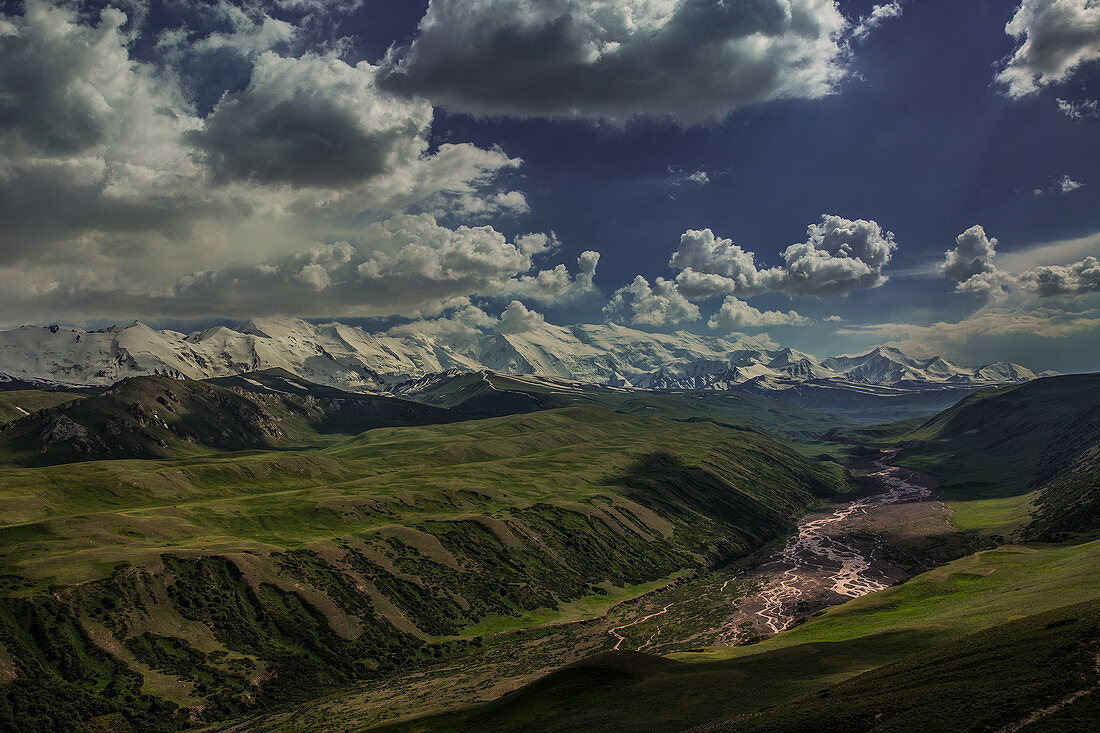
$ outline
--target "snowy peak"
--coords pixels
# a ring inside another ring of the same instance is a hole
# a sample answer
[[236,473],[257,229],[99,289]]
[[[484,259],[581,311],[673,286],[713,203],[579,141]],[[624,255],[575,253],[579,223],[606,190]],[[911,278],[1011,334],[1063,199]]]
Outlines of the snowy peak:
[[111,384],[127,377],[154,374],[201,379],[279,368],[315,383],[361,392],[385,392],[402,383],[453,370],[468,372],[487,370],[505,374],[533,374],[588,383],[656,389],[729,389],[752,382],[757,389],[782,390],[807,382],[930,387],[977,386],[1025,381],[1036,377],[1030,369],[1003,361],[975,368],[961,367],[941,357],[915,359],[892,347],[879,347],[863,355],[831,357],[824,360],[751,337],[724,338],[681,331],[669,334],[646,332],[615,324],[591,324],[563,327],[546,323],[520,334],[485,331],[446,332],[409,325],[375,333],[337,322],[315,324],[299,319],[255,319],[187,334],[155,329],[138,322],[93,332],[70,328],[26,326],[0,333],[0,373],[13,379],[78,386]]

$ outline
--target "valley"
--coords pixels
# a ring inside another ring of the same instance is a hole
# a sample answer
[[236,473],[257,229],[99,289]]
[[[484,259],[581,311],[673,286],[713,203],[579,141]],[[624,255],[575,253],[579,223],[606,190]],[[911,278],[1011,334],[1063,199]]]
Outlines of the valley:
[[[0,527],[0,669],[6,677],[0,714],[50,730],[361,730],[385,724],[402,730],[623,729],[654,718],[662,730],[714,725],[751,730],[754,722],[818,714],[799,700],[825,694],[848,715],[846,687],[888,665],[940,654],[940,646],[1076,603],[1096,603],[1093,454],[1100,438],[1096,375],[1049,378],[976,394],[934,417],[872,427],[757,395],[716,392],[651,392],[517,375],[450,374],[399,397],[348,394],[277,369],[204,382],[141,376],[10,418],[0,430],[3,523]],[[1039,711],[1075,693],[1053,684],[1027,697]],[[1080,695],[1048,715],[1077,715],[1090,696]],[[1063,645],[1091,644],[1087,625]],[[1075,634],[1080,614],[1053,628]],[[1020,432],[1020,415],[1043,432]],[[1010,630],[1013,645],[1033,638]]]

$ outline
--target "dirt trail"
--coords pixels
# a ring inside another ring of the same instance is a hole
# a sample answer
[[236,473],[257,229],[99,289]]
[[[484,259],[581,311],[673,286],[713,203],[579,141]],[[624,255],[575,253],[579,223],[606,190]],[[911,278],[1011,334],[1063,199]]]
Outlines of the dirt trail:
[[[1070,694],[1050,706],[1035,711],[1020,721],[1003,727],[996,733],[1014,733],[1048,716],[1058,712],[1067,706],[1088,695],[1095,693],[1100,687],[1100,681],[1090,687]],[[1095,668],[1097,675],[1100,676],[1100,652],[1096,656]]]
[[[617,639],[616,643],[612,649],[619,650],[622,643],[627,639],[617,632],[635,625],[640,624],[658,616],[665,614],[674,604],[670,603],[661,610],[646,616],[637,619],[629,623],[608,630],[608,633]],[[658,633],[659,629],[653,632],[650,639]]]

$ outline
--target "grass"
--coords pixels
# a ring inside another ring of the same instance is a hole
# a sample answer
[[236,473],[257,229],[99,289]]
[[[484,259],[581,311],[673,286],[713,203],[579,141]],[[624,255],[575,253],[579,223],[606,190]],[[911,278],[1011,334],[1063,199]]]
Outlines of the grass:
[[59,405],[82,397],[73,392],[24,389],[20,390],[0,391],[0,425],[24,417],[29,413]]
[[[150,698],[203,702],[208,719],[241,714],[253,706],[292,702],[324,690],[465,652],[481,643],[481,637],[601,615],[618,602],[648,592],[714,560],[745,554],[770,539],[810,504],[838,489],[844,479],[835,464],[811,460],[758,432],[650,416],[629,416],[589,405],[461,423],[373,430],[311,450],[252,450],[151,460],[97,460],[54,466],[0,468],[0,494],[5,522],[0,529],[0,597],[36,609],[40,635],[54,634],[62,614],[88,619],[59,636],[57,656],[37,656],[24,616],[0,616],[0,642],[25,690],[81,691],[111,699],[114,711],[134,724]],[[90,648],[107,649],[113,662],[89,682]],[[122,683],[136,670],[142,684]]]
[[893,633],[934,631],[938,641],[946,641],[993,625],[1068,604],[1100,598],[1100,540],[1072,545],[1009,545],[967,556],[917,576],[900,585],[853,600],[827,610],[794,629],[747,647],[726,647],[693,654],[676,655],[680,659],[741,658],[801,644],[848,641]]
[[[831,608],[801,625],[753,645],[676,654],[664,659],[634,653],[600,656],[575,664],[487,705],[389,726],[388,731],[558,731],[588,729],[621,731],[676,730],[712,722],[708,730],[844,730],[911,730],[919,724],[938,730],[992,729],[1019,719],[1081,687],[1096,684],[1095,649],[1100,611],[1100,541],[1074,545],[1008,546],[962,558],[889,589]],[[1087,708],[1072,711],[1073,719],[1087,720]],[[990,701],[990,705],[973,705],[978,698]]]

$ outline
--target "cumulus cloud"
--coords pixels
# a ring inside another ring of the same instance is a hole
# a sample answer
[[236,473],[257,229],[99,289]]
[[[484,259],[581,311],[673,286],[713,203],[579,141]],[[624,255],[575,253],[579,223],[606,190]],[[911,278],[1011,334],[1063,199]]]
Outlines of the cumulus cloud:
[[334,187],[364,181],[416,161],[427,148],[426,136],[432,120],[432,108],[427,102],[405,101],[378,92],[374,85],[375,68],[365,62],[353,67],[337,58],[308,55],[298,58],[283,58],[269,51],[258,57],[247,89],[225,96],[190,138],[208,157],[208,164],[217,177],[235,180],[252,180],[263,183]]
[[418,333],[428,335],[466,336],[471,337],[478,336],[486,329],[491,328],[497,324],[497,319],[487,313],[481,308],[469,302],[468,298],[459,298],[456,302],[446,304],[444,311],[438,318],[422,319],[391,327],[387,333],[392,336],[403,336]]
[[688,300],[679,290],[675,282],[659,277],[651,284],[646,278],[638,274],[632,283],[615,291],[610,300],[603,310],[605,316],[609,321],[636,325],[663,326],[688,321],[698,320],[700,316],[699,308]]
[[437,312],[456,300],[470,296],[497,297],[504,293],[533,290],[522,277],[535,268],[533,258],[541,252],[521,246],[490,226],[447,228],[427,214],[400,215],[363,227],[353,241],[318,245],[280,259],[230,265],[224,268],[193,273],[173,285],[168,298],[194,312],[209,314],[289,313],[315,312],[378,315],[415,312]]
[[[538,237],[509,241],[494,228],[458,226],[525,213],[530,205],[508,174],[523,163],[500,149],[457,142],[428,147],[433,108],[428,103],[395,96],[377,87],[377,67],[344,63],[335,49],[316,48],[294,58],[264,49],[287,34],[265,20],[264,6],[248,4],[238,21],[226,2],[181,9],[180,16],[230,14],[221,31],[183,29],[189,47],[227,45],[247,75],[238,88],[231,77],[207,111],[195,100],[171,56],[156,58],[155,38],[142,38],[144,4],[131,4],[138,15],[130,20],[117,9],[79,13],[72,4],[29,0],[22,15],[0,15],[0,233],[0,285],[8,318],[151,315],[188,307],[198,313],[253,315],[257,313],[395,314],[437,307],[447,299],[495,288],[528,288],[538,297],[590,289],[595,262],[590,255],[575,277],[550,261],[535,269]],[[354,4],[288,0],[277,7],[314,18]],[[423,252],[411,250],[402,230],[415,229]],[[256,31],[255,43],[216,36]],[[342,261],[321,250],[342,245],[350,254]],[[137,61],[130,50],[141,46],[150,61]]]
[[702,297],[727,293],[756,294],[775,287],[777,277],[771,272],[762,273],[756,266],[754,253],[744,250],[730,239],[718,237],[709,228],[698,230],[687,230],[681,236],[679,245],[669,261],[669,266],[682,271],[676,276],[680,289],[689,297]]
[[760,270],[755,263],[755,254],[745,250],[728,239],[716,237],[710,229],[686,231],[681,237],[680,243],[669,262],[670,266],[681,270],[676,280],[683,292],[690,297],[706,297],[720,294],[751,295],[772,291],[798,295],[825,295],[846,294],[855,290],[880,286],[887,279],[883,271],[896,249],[894,235],[873,221],[848,219],[828,214],[807,228],[807,241],[789,246],[782,254],[784,265]]
[[829,93],[845,72],[845,34],[850,27],[832,0],[759,0],[729,3],[696,0],[432,0],[411,44],[390,53],[382,80],[387,88],[428,98],[453,110],[480,115],[571,117],[624,120],[639,114],[663,117],[690,124],[723,117],[735,108],[775,99],[820,97]]
[[1041,297],[1082,294],[1100,292],[1100,261],[1095,257],[1090,256],[1069,265],[1059,265],[1041,266],[1021,274],[1018,279],[1022,286],[1034,292]]
[[594,251],[585,251],[577,259],[577,274],[571,276],[564,264],[560,264],[551,269],[541,270],[530,275],[522,275],[508,283],[507,295],[516,295],[540,302],[557,304],[576,300],[595,291],[594,277],[601,254]]
[[983,300],[1000,297],[1008,291],[1013,283],[1013,277],[1009,274],[998,270],[995,263],[997,239],[988,236],[982,226],[974,225],[956,237],[956,248],[946,251],[941,268],[945,276],[956,284],[956,292],[973,295]]
[[1007,34],[1020,41],[1020,45],[997,76],[997,81],[1005,86],[1008,94],[1013,97],[1022,97],[1034,93],[1044,86],[1065,82],[1080,65],[1100,60],[1100,5],[1093,0],[1023,0],[1016,12],[1005,28]]
[[957,283],[964,283],[976,275],[994,272],[997,240],[987,236],[982,226],[974,225],[956,237],[956,247],[946,252],[942,268],[945,276]]
[[997,239],[988,237],[981,226],[975,225],[958,236],[956,248],[945,253],[945,258],[942,268],[946,277],[957,283],[956,291],[986,298],[1011,292],[1032,294],[1044,298],[1055,296],[1069,296],[1100,292],[1100,263],[1092,256],[1064,265],[1042,265],[1020,272],[1012,273],[999,270],[995,263]]
[[502,313],[499,321],[495,326],[496,331],[503,334],[513,334],[522,333],[538,329],[545,324],[545,319],[540,313],[530,310],[521,302],[517,300],[512,300]]
[[884,231],[877,222],[865,220],[850,220],[834,215],[823,215],[819,224],[811,224],[807,230],[807,242],[790,246],[784,251],[785,268],[783,290],[788,293],[820,295],[843,294],[859,289],[878,287],[887,280],[882,270],[889,262],[897,246],[892,232]]
[[707,324],[710,329],[731,331],[746,328],[759,328],[771,326],[794,325],[802,325],[810,322],[792,309],[786,312],[776,311],[761,311],[734,296],[727,296],[721,306],[718,312],[708,320]]

